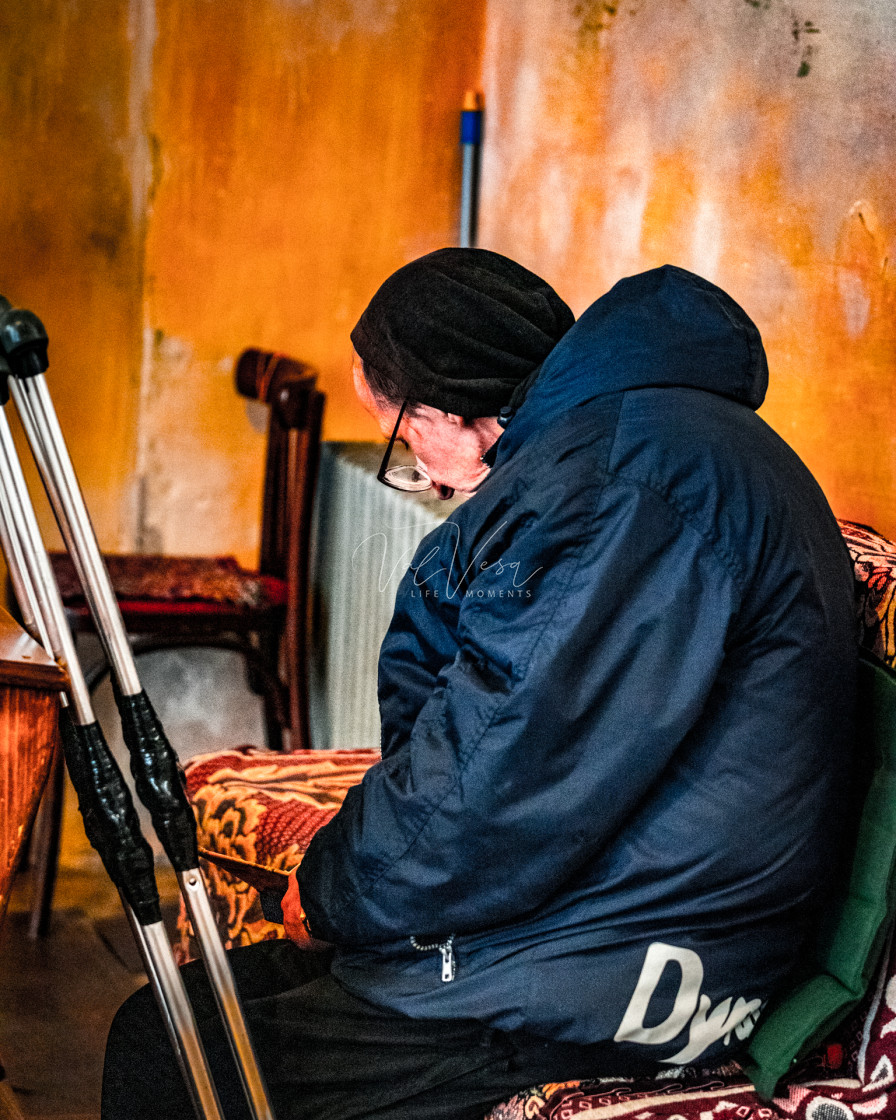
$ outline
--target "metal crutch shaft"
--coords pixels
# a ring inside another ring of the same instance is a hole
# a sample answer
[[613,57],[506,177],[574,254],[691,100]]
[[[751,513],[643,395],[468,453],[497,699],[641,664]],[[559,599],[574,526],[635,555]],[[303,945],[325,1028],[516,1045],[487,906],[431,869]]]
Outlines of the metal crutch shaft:
[[22,564],[13,580],[29,587],[36,617],[46,649],[69,674],[71,699],[80,724],[94,723],[91,700],[75,650],[74,642],[68,625],[15,448],[5,409],[0,408],[0,483],[2,487],[4,512],[9,521],[7,533],[11,540],[11,554],[7,553],[10,571]]
[[136,812],[123,776],[103,739],[98,723],[83,728],[74,725],[63,711],[60,721],[66,762],[77,794],[88,838],[99,853],[109,875],[126,900],[126,910],[189,1093],[198,1116],[208,1120],[222,1120],[222,1115],[191,1007],[164,928],[154,876],[152,850],[142,836]]
[[195,820],[184,789],[179,763],[145,691],[132,695],[123,695],[116,684],[114,692],[121,719],[123,735],[131,753],[132,770],[141,800],[149,809],[157,832],[176,871],[181,890],[219,1008],[228,1029],[228,1035],[250,1105],[259,1120],[273,1120],[273,1114],[243,1016],[231,969],[222,945],[198,862]]
[[31,419],[53,486],[62,506],[56,517],[81,560],[85,588],[115,676],[115,694],[138,794],[149,811],[155,830],[177,874],[190,917],[228,1033],[249,1100],[259,1120],[273,1119],[232,976],[211,912],[199,867],[194,817],[185,793],[180,765],[148,698],[140,684],[118,607],[55,415],[43,374],[12,384],[13,400],[24,397],[23,424]]
[[[210,1120],[223,1120],[215,1087],[208,1070],[206,1058],[193,1013],[178,967],[172,954],[167,932],[162,923],[142,927],[128,908],[127,913],[139,948],[145,962],[148,980],[161,1012],[169,1038],[177,1037],[179,1044],[173,1047],[186,1086],[197,1115]],[[184,1022],[194,1023],[194,1029],[188,1032],[183,1029]],[[194,1071],[205,1071],[204,1076],[196,1077]]]
[[45,648],[66,666],[72,686],[75,720],[64,696],[60,722],[63,750],[89,838],[121,894],[132,929],[144,931],[136,939],[198,1115],[206,1120],[220,1120],[221,1115],[193,1015],[164,930],[154,876],[152,852],[141,833],[130,793],[93,716],[89,696],[61,602],[38,529],[4,411],[0,407],[0,539],[10,546],[6,554],[13,582],[35,605],[36,618]]
[[23,578],[24,558],[18,538],[9,534],[10,513],[6,491],[0,485],[0,546],[4,556],[10,557],[7,566],[12,584],[14,596],[25,628],[46,651],[50,649],[49,637],[44,628],[34,590],[31,581]]
[[[0,489],[0,503],[3,507],[0,516],[0,548],[10,559],[7,566],[24,627],[46,650],[50,650],[49,636],[44,628],[34,587],[32,581],[24,575],[25,561],[18,535],[8,528],[12,523],[12,512],[9,504],[5,487]],[[0,411],[8,400],[7,379],[10,372],[4,356],[0,355]]]
[[13,364],[10,391],[68,551],[75,566],[109,662],[124,693],[140,692],[140,682],[121,616],[71,462],[43,375],[39,373],[21,381]]
[[214,921],[199,866],[194,817],[184,790],[180,766],[140,682],[119,609],[43,375],[47,360],[40,321],[26,312],[18,312],[14,330],[7,329],[8,319],[0,321],[0,341],[12,366],[11,391],[61,529],[70,550],[115,678],[115,692],[138,793],[150,812],[154,827],[175,869],[252,1110],[258,1120],[274,1120],[231,973]]

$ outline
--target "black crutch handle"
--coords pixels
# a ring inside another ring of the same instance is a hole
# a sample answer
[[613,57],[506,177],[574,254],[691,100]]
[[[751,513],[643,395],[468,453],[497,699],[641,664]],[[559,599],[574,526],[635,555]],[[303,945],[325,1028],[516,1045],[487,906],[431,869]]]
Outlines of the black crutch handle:
[[60,712],[60,729],[65,760],[77,795],[87,837],[100,856],[110,878],[125,898],[142,926],[162,921],[160,901],[155,881],[153,851],[143,836],[131,795],[120,769],[110,752],[98,723],[77,726],[66,709]]
[[0,350],[0,408],[5,407],[10,398],[10,394],[8,384],[8,380],[11,375],[11,368],[4,354]]
[[149,812],[156,832],[175,870],[181,873],[198,867],[198,851],[195,816],[186,795],[183,770],[145,691],[124,696],[116,684],[114,691],[122,723],[122,733],[130,755],[130,767],[140,799]]
[[20,378],[30,377],[45,372],[48,367],[48,336],[40,319],[30,311],[10,307],[5,299],[0,296],[0,348],[9,361],[12,375]]

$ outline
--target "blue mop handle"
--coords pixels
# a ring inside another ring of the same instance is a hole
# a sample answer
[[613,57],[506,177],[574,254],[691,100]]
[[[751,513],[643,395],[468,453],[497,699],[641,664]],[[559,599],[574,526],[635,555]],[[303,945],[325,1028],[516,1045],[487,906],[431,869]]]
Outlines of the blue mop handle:
[[461,114],[461,129],[460,140],[461,144],[480,145],[482,141],[482,127],[483,115],[479,95],[471,91],[465,95],[463,108]]
[[476,238],[479,155],[482,141],[483,115],[480,95],[470,90],[465,96],[461,117],[460,139],[462,154],[461,210],[460,221],[459,244],[461,248],[469,248],[475,245]]

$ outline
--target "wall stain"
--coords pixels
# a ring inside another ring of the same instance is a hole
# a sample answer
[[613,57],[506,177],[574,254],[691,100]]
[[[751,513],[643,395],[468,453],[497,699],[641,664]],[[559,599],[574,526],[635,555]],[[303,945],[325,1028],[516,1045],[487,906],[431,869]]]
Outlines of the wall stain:
[[806,77],[810,71],[810,61],[814,52],[813,44],[806,40],[806,36],[818,34],[820,30],[812,21],[800,19],[796,14],[791,13],[791,33],[795,48],[800,53],[800,62],[796,77]]
[[[801,78],[808,76],[811,70],[811,63],[814,53],[814,44],[806,37],[819,34],[821,29],[811,20],[802,19],[793,8],[789,8],[790,24],[790,33],[793,43],[793,50],[799,59],[796,77]],[[757,10],[766,11],[771,9],[773,0],[743,0],[747,5]]]
[[151,164],[151,173],[147,199],[147,207],[151,206],[163,178],[164,170],[162,143],[161,137],[155,131],[150,131],[148,136]]
[[112,232],[97,229],[89,232],[87,236],[87,243],[101,253],[110,261],[114,261],[118,254],[120,242],[118,237]]
[[892,319],[892,305],[893,293],[887,275],[889,263],[886,232],[872,203],[867,199],[861,199],[854,204],[841,225],[834,260],[843,321],[847,333],[853,340],[869,332],[869,338],[873,339],[887,332],[887,325]]
[[573,17],[580,21],[578,32],[578,44],[581,49],[598,46],[602,33],[610,29],[618,12],[619,4],[613,0],[577,0],[572,9]]

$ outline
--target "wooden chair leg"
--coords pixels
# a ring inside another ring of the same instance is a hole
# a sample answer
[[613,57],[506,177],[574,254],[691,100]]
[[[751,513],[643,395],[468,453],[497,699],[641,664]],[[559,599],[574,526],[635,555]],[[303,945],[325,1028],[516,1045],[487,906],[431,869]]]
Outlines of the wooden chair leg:
[[307,658],[307,648],[301,643],[295,651],[287,647],[284,658],[284,674],[286,678],[285,690],[287,699],[288,715],[288,725],[290,732],[290,750],[311,749],[309,692],[307,682],[308,667]]
[[263,716],[265,743],[267,749],[271,751],[282,751],[284,747],[282,729],[276,706],[267,692],[262,695],[263,707]]
[[261,698],[265,741],[266,748],[273,751],[283,751],[283,728],[287,725],[282,686],[276,674],[270,671],[265,659],[257,650],[245,647],[242,651],[245,661],[247,684],[253,693]]
[[[283,751],[283,730],[288,721],[288,713],[285,709],[283,691],[279,673],[280,634],[264,633],[259,636],[258,646],[253,659],[247,655],[247,677],[251,689],[262,698],[266,748],[273,751]],[[256,660],[256,668],[252,664],[252,660]]]
[[49,930],[60,849],[65,773],[61,749],[58,745],[42,800],[32,845],[33,879],[33,895],[29,926],[29,936],[33,939],[45,936]]

